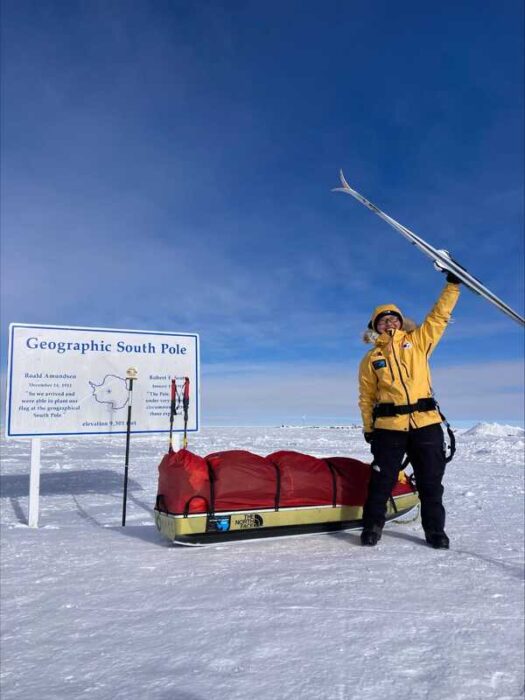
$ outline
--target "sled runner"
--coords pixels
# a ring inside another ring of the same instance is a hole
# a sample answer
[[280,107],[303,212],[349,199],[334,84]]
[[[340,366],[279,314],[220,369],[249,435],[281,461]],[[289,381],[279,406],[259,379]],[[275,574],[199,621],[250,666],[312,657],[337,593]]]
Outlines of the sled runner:
[[[183,449],[165,455],[159,466],[158,494],[154,511],[155,523],[160,533],[176,544],[201,545],[216,542],[296,535],[362,528],[362,510],[366,497],[371,466],[358,460],[342,457],[322,459],[292,451],[279,451],[264,457],[242,450],[218,452],[203,458]],[[388,507],[387,520],[392,520],[408,514],[419,502],[417,493],[404,473],[400,471],[400,477],[393,491]]]

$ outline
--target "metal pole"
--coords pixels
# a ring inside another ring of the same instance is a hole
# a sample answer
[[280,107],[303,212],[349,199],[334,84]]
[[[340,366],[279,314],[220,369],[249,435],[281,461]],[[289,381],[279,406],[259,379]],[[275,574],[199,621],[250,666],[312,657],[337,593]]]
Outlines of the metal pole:
[[41,438],[32,438],[31,443],[31,459],[30,480],[29,497],[28,520],[28,526],[34,528],[38,528],[39,507],[40,473],[40,464],[41,442]]
[[124,527],[126,523],[126,511],[127,499],[128,477],[129,457],[130,445],[131,421],[132,406],[133,388],[134,381],[137,377],[138,373],[135,368],[129,368],[127,371],[127,376],[129,391],[127,419],[126,444],[125,460],[124,481],[123,503],[122,516],[122,526]]

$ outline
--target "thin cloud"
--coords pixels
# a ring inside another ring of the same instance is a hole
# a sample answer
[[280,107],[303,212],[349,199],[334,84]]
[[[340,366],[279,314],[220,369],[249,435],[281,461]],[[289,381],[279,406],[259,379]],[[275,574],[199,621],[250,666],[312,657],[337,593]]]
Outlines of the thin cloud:
[[[300,423],[303,418],[327,423],[336,417],[342,422],[361,422],[357,405],[357,364],[290,363],[289,364],[224,364],[203,366],[202,403],[204,418],[210,423],[219,419],[244,420],[270,424],[294,420]],[[524,422],[524,408],[523,363],[514,361],[473,364],[438,368],[433,372],[434,388],[443,410],[451,422],[484,420]]]

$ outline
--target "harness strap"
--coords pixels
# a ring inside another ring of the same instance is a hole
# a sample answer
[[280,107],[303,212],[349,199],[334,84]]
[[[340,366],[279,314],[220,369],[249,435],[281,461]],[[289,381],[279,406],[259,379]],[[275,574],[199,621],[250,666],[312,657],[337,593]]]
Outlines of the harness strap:
[[449,447],[450,452],[449,453],[445,460],[445,463],[449,463],[453,458],[456,451],[456,443],[455,436],[448,421],[441,411],[436,401],[436,407],[438,411],[442,421],[445,424],[449,439],[450,442]]
[[[377,418],[384,417],[394,417],[398,415],[404,415],[412,413],[416,411],[423,412],[435,410],[439,413],[441,420],[445,425],[449,440],[449,453],[444,462],[449,463],[453,458],[456,451],[456,443],[455,436],[448,421],[440,409],[438,402],[433,398],[421,398],[414,404],[396,405],[393,403],[380,403],[375,405],[373,411],[373,417],[374,423]],[[402,469],[406,468],[410,460],[408,456],[402,464]]]
[[381,417],[393,417],[399,415],[405,415],[416,412],[423,412],[435,410],[437,409],[437,401],[433,398],[419,398],[415,404],[396,405],[393,403],[379,403],[374,406],[373,413],[374,420]]
[[389,498],[390,503],[394,512],[394,514],[396,514],[398,513],[398,509],[394,499],[392,495],[390,495]]

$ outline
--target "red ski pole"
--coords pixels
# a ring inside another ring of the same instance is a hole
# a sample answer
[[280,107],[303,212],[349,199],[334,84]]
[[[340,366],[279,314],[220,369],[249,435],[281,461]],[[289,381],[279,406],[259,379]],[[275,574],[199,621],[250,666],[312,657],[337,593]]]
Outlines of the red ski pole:
[[183,448],[185,449],[187,446],[187,431],[188,415],[189,401],[190,381],[188,377],[185,377],[184,383],[183,394],[183,401],[184,423]]
[[173,452],[173,440],[172,442],[173,435],[173,428],[174,418],[176,410],[176,379],[171,379],[171,393],[170,416],[170,421],[169,444],[169,453]]

